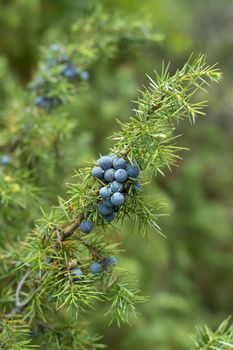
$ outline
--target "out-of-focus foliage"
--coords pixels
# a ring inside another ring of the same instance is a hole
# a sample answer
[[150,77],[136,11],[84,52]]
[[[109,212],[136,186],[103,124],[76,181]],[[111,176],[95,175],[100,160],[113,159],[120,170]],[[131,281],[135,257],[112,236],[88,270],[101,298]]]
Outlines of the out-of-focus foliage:
[[[165,41],[152,47],[144,45],[136,54],[127,49],[123,40],[117,57],[107,62],[102,56],[90,70],[91,86],[87,91],[82,92],[79,100],[73,102],[67,111],[70,115],[76,115],[79,123],[77,134],[77,143],[67,155],[66,163],[75,168],[84,164],[86,157],[96,157],[99,152],[104,152],[112,142],[106,139],[116,127],[114,115],[125,121],[128,117],[132,104],[126,105],[125,101],[135,99],[137,88],[146,81],[145,72],[152,76],[154,68],[159,69],[162,60],[171,61],[171,71],[186,61],[191,52],[202,52],[207,54],[209,63],[218,62],[224,74],[224,79],[220,86],[211,88],[207,113],[207,117],[197,122],[194,128],[190,129],[181,126],[178,134],[185,134],[182,143],[190,146],[191,150],[183,153],[184,160],[181,167],[175,169],[165,178],[161,176],[148,190],[150,196],[163,198],[167,205],[164,211],[170,214],[159,222],[168,239],[151,234],[148,247],[126,223],[124,228],[123,247],[126,251],[120,263],[129,271],[136,275],[137,287],[150,297],[146,303],[140,307],[141,315],[134,323],[134,328],[127,327],[117,330],[113,327],[106,328],[101,313],[89,314],[89,320],[94,323],[97,331],[104,335],[103,342],[108,344],[111,349],[123,350],[134,349],[183,350],[191,347],[193,343],[189,336],[197,324],[206,324],[214,328],[233,311],[233,286],[232,282],[233,266],[233,237],[232,233],[233,219],[232,207],[233,169],[232,151],[233,135],[232,99],[233,31],[233,4],[227,0],[186,1],[181,0],[120,1],[101,1],[107,11],[133,15],[137,18],[151,19],[165,36]],[[3,34],[0,44],[1,53],[0,68],[1,85],[0,92],[4,102],[7,96],[13,95],[19,80],[26,86],[39,58],[39,47],[63,37],[68,24],[83,16],[93,5],[93,1],[42,1],[12,0],[0,2],[0,29]],[[55,185],[53,191],[53,200],[59,190]]]

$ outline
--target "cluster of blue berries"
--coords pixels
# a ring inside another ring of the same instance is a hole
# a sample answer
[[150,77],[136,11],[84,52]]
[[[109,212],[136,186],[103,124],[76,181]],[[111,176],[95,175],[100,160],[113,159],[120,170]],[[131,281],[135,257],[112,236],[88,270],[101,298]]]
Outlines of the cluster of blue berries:
[[[43,71],[45,75],[55,67],[59,67],[61,68],[53,72],[53,75],[64,77],[69,80],[73,79],[77,79],[85,81],[89,79],[89,73],[76,67],[72,62],[70,58],[65,51],[63,47],[58,44],[53,44],[50,48],[50,52],[49,56],[47,60],[47,65],[45,66]],[[37,90],[38,94],[35,99],[35,103],[39,108],[46,109],[50,109],[62,104],[62,99],[58,96],[48,96],[48,85],[45,78],[37,77],[32,85],[33,89]]]
[[[134,194],[142,190],[142,186],[138,179],[140,172],[139,167],[134,164],[127,161],[124,158],[114,155],[110,156],[103,156],[99,159],[97,161],[98,166],[94,167],[91,172],[92,176],[100,183],[99,194],[100,199],[97,204],[98,211],[105,222],[109,222],[113,221],[121,205],[125,202],[126,196],[130,193]],[[100,261],[96,261],[90,264],[90,273],[100,273],[108,266],[112,266],[116,264],[116,259],[114,256],[110,256]],[[93,229],[94,226],[92,221],[83,219],[79,226],[80,231],[85,234],[89,234]],[[74,281],[78,281],[83,274],[82,270],[78,268],[74,268],[71,273]]]
[[140,173],[139,167],[135,165],[126,161],[124,158],[113,155],[114,156],[104,156],[97,160],[98,165],[92,169],[92,176],[99,180],[100,184],[99,194],[102,199],[98,205],[98,212],[103,218],[106,222],[110,222],[114,220],[115,216],[118,211],[120,207],[125,201],[126,197],[129,193],[130,189],[133,194],[141,190],[142,186],[138,180],[138,177]]
[[[90,265],[89,269],[91,273],[96,274],[101,272],[108,267],[116,265],[117,261],[115,257],[113,256],[107,256],[109,257],[105,258],[98,262],[94,262]],[[71,274],[73,282],[77,282],[80,281],[81,277],[83,276],[83,272],[80,268],[76,267],[71,270]]]

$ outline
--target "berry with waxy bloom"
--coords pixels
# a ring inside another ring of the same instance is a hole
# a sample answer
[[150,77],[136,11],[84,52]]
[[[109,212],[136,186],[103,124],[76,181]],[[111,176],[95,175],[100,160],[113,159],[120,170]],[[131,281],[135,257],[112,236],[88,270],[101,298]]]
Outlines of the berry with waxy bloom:
[[111,168],[112,166],[112,162],[113,162],[111,157],[107,156],[105,156],[101,157],[101,158],[97,160],[97,164],[103,169],[105,170]]
[[112,266],[117,264],[117,260],[116,260],[115,256],[109,256],[104,259],[104,264],[107,266]]
[[128,175],[126,170],[122,169],[118,169],[117,171],[116,169],[115,176],[115,180],[119,182],[125,182],[127,179]]
[[123,188],[123,184],[117,181],[113,181],[110,185],[110,188],[113,193],[116,192],[120,192]]
[[112,214],[113,210],[112,208],[106,206],[102,203],[101,202],[98,206],[98,210],[99,212],[102,216],[106,216]]
[[119,169],[125,169],[126,165],[126,161],[122,158],[115,158],[113,161],[113,165],[114,169],[118,170]]
[[108,182],[110,182],[114,180],[115,176],[115,170],[111,168],[109,169],[107,169],[104,174],[104,179]]
[[102,179],[103,177],[104,172],[102,168],[100,167],[94,167],[91,172],[92,176],[99,179]]
[[130,166],[127,166],[127,173],[129,177],[137,178],[140,172],[140,169],[136,166],[132,165],[128,165]]
[[105,199],[109,198],[111,196],[112,192],[110,188],[106,186],[101,188],[100,189],[99,193],[102,198]]
[[97,262],[95,262],[91,264],[90,267],[90,272],[94,274],[99,273],[103,270],[103,268],[101,264]]
[[125,199],[123,194],[119,192],[114,193],[111,197],[111,202],[114,204],[112,205],[118,206],[122,205],[124,203]]
[[93,223],[90,221],[82,221],[79,226],[79,227],[82,232],[87,234],[91,232],[93,228]]

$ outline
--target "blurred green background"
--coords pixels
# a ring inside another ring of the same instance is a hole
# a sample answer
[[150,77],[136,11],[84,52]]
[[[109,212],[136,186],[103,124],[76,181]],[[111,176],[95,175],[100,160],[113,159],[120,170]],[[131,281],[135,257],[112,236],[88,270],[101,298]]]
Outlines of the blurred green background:
[[[182,153],[184,160],[165,177],[157,177],[146,191],[167,203],[164,210],[170,215],[161,219],[160,225],[167,238],[163,238],[151,232],[148,244],[125,224],[121,238],[124,251],[119,263],[133,273],[143,294],[149,296],[148,301],[139,307],[141,314],[136,321],[132,319],[133,327],[118,328],[106,326],[107,321],[102,317],[104,310],[99,308],[92,314],[88,315],[94,329],[104,335],[103,341],[112,349],[121,350],[136,349],[180,350],[189,348],[191,334],[197,324],[205,323],[214,328],[224,318],[232,314],[233,306],[233,204],[232,192],[233,186],[233,118],[232,114],[233,100],[233,2],[226,0],[189,1],[185,0],[127,0],[99,1],[107,11],[150,20],[160,33],[164,34],[164,40],[154,45],[142,45],[135,50],[125,49],[124,44],[118,55],[109,61],[100,59],[90,71],[90,88],[70,107],[70,113],[76,113],[79,125],[76,138],[82,140],[76,151],[77,157],[72,153],[70,177],[73,169],[83,165],[86,160],[95,159],[100,152],[105,153],[109,145],[108,137],[117,127],[115,116],[125,121],[129,116],[139,87],[148,82],[145,73],[153,76],[153,70],[160,70],[162,61],[171,62],[171,72],[184,63],[192,52],[207,54],[209,64],[218,63],[225,77],[220,85],[209,88],[207,117],[199,119],[193,128],[186,124],[180,125],[178,133],[183,135],[178,142],[191,150]],[[66,35],[67,28],[90,9],[93,3],[86,0],[0,0],[0,72],[1,82],[0,93],[2,104],[14,94],[15,89],[26,89],[39,58],[39,47],[57,41]]]

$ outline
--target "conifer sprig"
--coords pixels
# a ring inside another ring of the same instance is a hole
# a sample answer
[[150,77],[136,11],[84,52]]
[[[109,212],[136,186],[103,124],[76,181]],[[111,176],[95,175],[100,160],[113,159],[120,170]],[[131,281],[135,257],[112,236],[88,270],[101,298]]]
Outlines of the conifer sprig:
[[195,334],[192,337],[194,344],[194,345],[191,350],[228,350],[233,349],[233,325],[230,321],[230,317],[229,319],[224,320],[215,331],[211,330],[209,327],[205,326],[201,326],[197,327]]
[[111,152],[127,154],[128,158],[136,161],[142,170],[151,166],[155,172],[163,172],[164,166],[170,167],[175,164],[178,157],[177,152],[182,149],[176,145],[176,137],[174,137],[174,132],[178,123],[185,118],[190,120],[192,124],[198,116],[205,115],[204,108],[206,105],[206,101],[196,101],[193,99],[199,90],[203,90],[212,81],[219,81],[221,78],[221,74],[217,68],[206,65],[205,56],[201,55],[194,59],[190,58],[183,68],[176,71],[174,75],[169,75],[169,65],[165,68],[163,65],[161,74],[155,73],[155,80],[149,77],[150,83],[149,87],[142,91],[134,109],[135,115],[131,118],[130,122],[121,124],[121,131],[113,135],[112,138],[117,143]]

